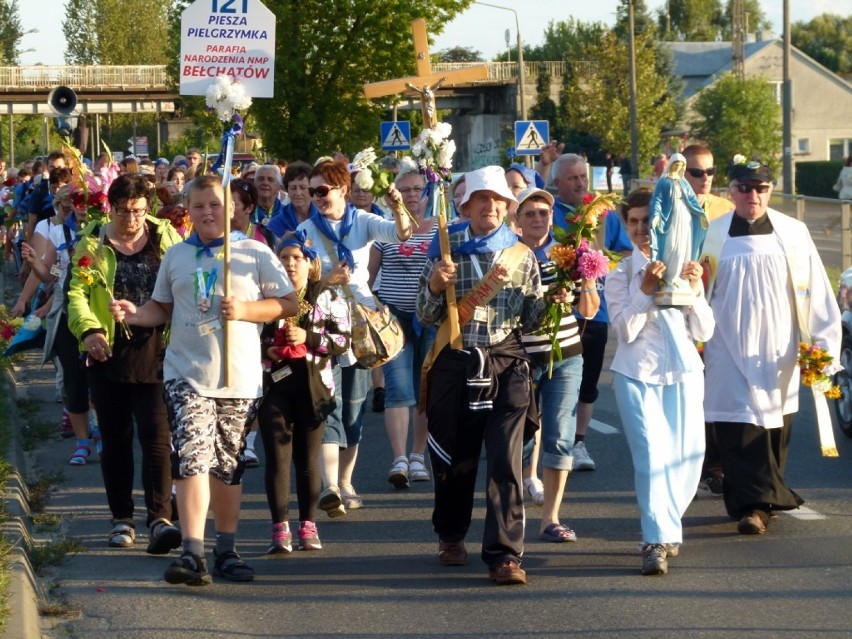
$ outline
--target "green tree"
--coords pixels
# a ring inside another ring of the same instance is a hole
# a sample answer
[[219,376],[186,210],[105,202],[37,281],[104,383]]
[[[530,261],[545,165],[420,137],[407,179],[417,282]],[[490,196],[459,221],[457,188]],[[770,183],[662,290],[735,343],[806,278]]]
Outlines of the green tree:
[[703,0],[699,2],[688,0],[668,0],[665,6],[657,9],[657,19],[659,32],[665,41],[715,41],[719,38],[722,9],[721,0]]
[[168,16],[172,6],[172,0],[68,0],[62,27],[66,40],[65,60],[67,64],[144,65],[166,64],[168,58],[167,48],[163,45],[168,41]]
[[[759,0],[742,0],[743,8],[746,15],[743,26],[748,33],[770,30],[772,25],[761,8]],[[719,25],[721,32],[722,41],[732,41],[732,27],[733,21],[732,16],[733,4],[733,0],[727,0],[724,12],[721,16]]]
[[469,47],[459,46],[448,48],[437,52],[432,57],[436,62],[447,63],[483,62],[482,53]]
[[802,21],[791,24],[791,39],[793,45],[829,69],[837,73],[852,73],[852,16],[843,17],[839,15],[823,14],[806,23]]
[[781,108],[776,102],[773,86],[765,79],[753,77],[740,80],[729,74],[724,74],[719,80],[699,93],[692,107],[696,116],[690,124],[693,136],[708,145],[713,151],[718,163],[722,165],[738,153],[748,157],[758,157],[775,168],[779,166],[778,155],[781,149]]
[[552,124],[556,122],[557,118],[557,106],[550,96],[551,75],[545,71],[541,71],[536,79],[536,102],[529,108],[528,117],[535,120],[545,120]]
[[96,3],[91,0],[68,0],[65,12],[65,18],[62,23],[62,29],[66,42],[65,54],[64,56],[66,64],[73,65],[93,65],[98,63],[98,44],[97,11]]
[[2,57],[0,64],[13,66],[19,64],[20,41],[23,34],[23,30],[21,25],[17,0],[0,0],[0,57]]
[[[613,30],[597,43],[585,46],[583,59],[594,61],[593,65],[587,66],[580,72],[571,73],[563,93],[560,107],[564,123],[577,132],[592,134],[599,139],[601,147],[614,153],[630,153],[629,86],[627,44]],[[661,133],[676,120],[676,98],[669,93],[668,79],[657,72],[658,54],[659,48],[653,40],[655,29],[636,36],[637,108],[639,132],[638,136],[640,165],[644,167],[659,146]]]

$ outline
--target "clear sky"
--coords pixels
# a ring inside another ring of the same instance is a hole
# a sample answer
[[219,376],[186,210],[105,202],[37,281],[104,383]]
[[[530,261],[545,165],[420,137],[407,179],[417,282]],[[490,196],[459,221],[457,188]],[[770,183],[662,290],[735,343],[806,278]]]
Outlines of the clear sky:
[[[512,48],[516,42],[515,18],[512,12],[474,4],[448,25],[432,46],[433,51],[456,46],[465,46],[480,51],[487,60],[506,50],[504,31],[510,28]],[[617,0],[495,0],[489,3],[504,6],[516,10],[524,44],[541,44],[543,32],[550,20],[566,20],[571,16],[584,22],[599,21],[610,25],[614,23]],[[64,38],[61,28],[66,0],[26,0],[19,3],[21,19],[24,31],[37,27],[38,33],[24,35],[20,49],[36,49],[21,56],[22,65],[40,64],[57,65],[64,64],[63,50]],[[807,20],[823,13],[852,15],[852,0],[790,0],[792,21]],[[761,6],[773,24],[776,35],[781,34],[783,5],[782,0],[761,0]],[[647,6],[653,11],[665,5],[665,0],[647,0]],[[375,5],[378,11],[382,6],[380,2]]]

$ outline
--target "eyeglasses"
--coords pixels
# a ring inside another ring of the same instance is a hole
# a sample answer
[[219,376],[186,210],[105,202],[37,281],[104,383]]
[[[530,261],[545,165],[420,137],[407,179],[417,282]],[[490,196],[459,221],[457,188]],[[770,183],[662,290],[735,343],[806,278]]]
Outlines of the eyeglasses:
[[129,208],[116,208],[114,211],[115,215],[122,218],[125,218],[131,215],[136,218],[141,218],[146,216],[148,211],[147,208],[127,209]]
[[336,190],[340,188],[339,186],[332,186],[323,185],[316,187],[310,187],[308,190],[310,196],[327,197],[332,190]]
[[706,169],[694,168],[687,168],[686,170],[692,177],[696,178],[700,178],[705,175],[709,177],[713,177],[716,173],[716,167],[710,167]]
[[415,193],[418,194],[422,193],[424,187],[407,187],[409,188],[398,189],[402,195],[406,195]]
[[770,188],[770,184],[758,184],[742,183],[738,183],[734,186],[738,192],[744,194],[749,193],[755,191],[760,194],[764,194],[768,192]]
[[522,213],[523,217],[529,218],[533,218],[537,215],[540,217],[548,217],[552,212],[550,208],[542,209],[537,209],[536,208],[527,210]]

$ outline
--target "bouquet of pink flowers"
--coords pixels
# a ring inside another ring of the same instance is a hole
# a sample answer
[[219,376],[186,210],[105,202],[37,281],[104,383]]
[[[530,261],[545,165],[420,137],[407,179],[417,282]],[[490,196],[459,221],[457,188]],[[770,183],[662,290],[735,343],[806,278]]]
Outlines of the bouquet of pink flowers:
[[[554,225],[553,236],[557,243],[552,248],[549,256],[556,268],[556,276],[551,292],[555,292],[561,289],[572,290],[578,280],[593,280],[605,276],[620,260],[619,254],[606,250],[598,250],[593,247],[598,227],[610,210],[615,208],[619,199],[616,194],[590,195],[585,196],[583,205],[576,210],[574,216],[566,220],[568,224],[567,230]],[[548,335],[552,345],[548,373],[551,374],[554,361],[562,357],[557,335],[564,315],[573,312],[573,304],[557,302],[548,296],[544,316],[537,334]]]

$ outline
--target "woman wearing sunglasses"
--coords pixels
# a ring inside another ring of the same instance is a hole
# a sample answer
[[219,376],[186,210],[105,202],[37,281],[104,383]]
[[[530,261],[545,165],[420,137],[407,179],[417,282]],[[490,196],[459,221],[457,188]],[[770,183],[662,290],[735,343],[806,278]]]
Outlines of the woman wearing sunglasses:
[[[316,249],[321,261],[323,278],[328,284],[338,287],[355,302],[376,307],[368,282],[369,278],[368,264],[372,243],[376,241],[389,243],[404,242],[412,235],[410,220],[404,212],[400,193],[391,185],[389,192],[394,219],[390,221],[360,209],[347,202],[351,187],[351,178],[347,165],[327,160],[314,167],[309,175],[309,194],[317,210],[297,228],[305,232],[310,243]],[[337,358],[339,366],[334,366],[336,409],[328,418],[322,447],[320,470],[325,490],[320,494],[319,507],[333,517],[345,516],[346,508],[360,508],[362,503],[351,483],[361,435],[364,401],[370,386],[370,372],[357,365],[351,351]]]

